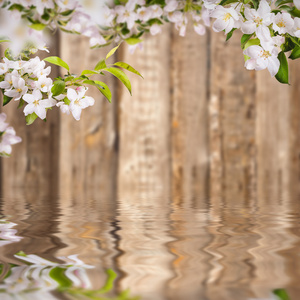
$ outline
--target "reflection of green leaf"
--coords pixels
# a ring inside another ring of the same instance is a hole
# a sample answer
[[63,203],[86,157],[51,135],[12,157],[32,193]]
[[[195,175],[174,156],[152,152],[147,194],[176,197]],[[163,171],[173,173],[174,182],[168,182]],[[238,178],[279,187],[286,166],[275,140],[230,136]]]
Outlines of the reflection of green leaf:
[[64,268],[58,267],[54,267],[49,273],[50,277],[56,281],[59,285],[59,287],[61,290],[65,290],[71,287],[72,285],[72,281],[65,276],[65,273],[66,269]]
[[[63,265],[46,265],[42,267],[48,270],[48,276],[53,280],[59,284],[58,289],[54,284],[52,290],[57,292],[57,294],[65,298],[76,300],[139,300],[141,297],[132,297],[129,290],[122,291],[121,293],[115,294],[114,287],[114,282],[117,276],[115,272],[111,269],[106,270],[107,279],[103,287],[96,290],[91,290],[83,288],[74,287],[75,283],[71,276],[70,279],[67,270],[71,267],[75,267],[72,265],[61,264]],[[14,267],[18,267],[20,265],[8,264],[7,270],[4,264],[0,264],[0,275],[4,280],[14,274]],[[30,283],[29,286],[23,287],[20,293],[25,293],[28,291],[32,291],[31,286],[31,281],[40,279],[29,276],[31,273],[26,271],[22,273],[21,282],[23,279],[23,275],[25,275],[27,281]],[[6,282],[4,281],[4,288],[0,290],[0,299],[2,299],[1,294],[9,292],[9,286],[5,287]],[[14,255],[22,261],[22,256],[28,256],[22,250]],[[39,269],[39,264],[32,263],[30,266],[23,266],[26,268],[28,267],[33,272],[37,266]],[[35,275],[38,277],[40,276],[42,281],[46,280],[48,282],[44,276],[41,276],[42,272],[40,272]],[[44,289],[40,288],[33,290],[38,293]],[[85,272],[84,267],[77,266],[84,272]],[[82,279],[79,273],[78,280]],[[76,271],[71,273],[76,276]],[[34,257],[39,258],[35,254]],[[86,272],[84,276],[87,276]]]
[[277,289],[273,291],[273,294],[277,296],[280,300],[290,300],[290,298],[285,289]]
[[111,269],[108,269],[106,272],[108,276],[107,280],[105,284],[98,292],[99,293],[105,293],[111,291],[113,289],[113,285],[114,281],[117,276],[115,272]]
[[22,252],[24,251],[20,251],[18,252],[14,255],[22,256],[26,257],[27,256],[26,253]]

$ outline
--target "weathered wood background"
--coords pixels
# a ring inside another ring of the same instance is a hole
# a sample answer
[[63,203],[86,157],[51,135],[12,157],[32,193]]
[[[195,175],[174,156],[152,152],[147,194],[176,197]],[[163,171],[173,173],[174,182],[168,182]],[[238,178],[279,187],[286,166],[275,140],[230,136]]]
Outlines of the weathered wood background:
[[[75,121],[71,116],[63,115],[57,110],[49,111],[47,123],[38,120],[31,126],[26,126],[22,111],[16,109],[15,102],[3,108],[23,142],[13,147],[12,158],[1,160],[1,191],[3,197],[16,197],[23,196],[36,202],[47,196],[64,195],[65,199],[94,198],[100,195],[113,198],[119,193],[127,198],[144,193],[162,201],[164,195],[175,195],[174,200],[179,205],[182,198],[209,197],[218,201],[218,196],[238,202],[286,197],[298,192],[299,183],[300,125],[300,107],[299,62],[291,63],[291,86],[281,85],[271,78],[267,71],[251,72],[244,69],[239,35],[234,36],[229,43],[225,43],[223,34],[209,33],[201,38],[189,29],[185,38],[179,37],[175,29],[166,26],[162,35],[145,39],[144,50],[131,55],[124,45],[112,60],[122,60],[131,64],[142,73],[145,79],[131,76],[133,97],[113,78],[107,77],[108,83],[113,91],[113,103],[109,104],[97,91],[90,91],[96,99],[95,107],[84,110],[80,122]],[[59,54],[72,65],[72,71],[77,72],[93,66],[107,53],[108,49],[87,51],[89,42],[84,38],[64,34],[53,40],[52,55]]]

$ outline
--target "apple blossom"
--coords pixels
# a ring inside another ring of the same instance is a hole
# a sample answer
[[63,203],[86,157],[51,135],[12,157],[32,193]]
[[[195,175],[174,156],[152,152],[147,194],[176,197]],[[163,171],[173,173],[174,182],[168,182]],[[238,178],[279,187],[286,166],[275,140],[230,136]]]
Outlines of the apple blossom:
[[291,16],[290,14],[283,12],[284,13],[279,13],[274,16],[272,22],[273,20],[273,29],[279,33],[279,34],[283,34],[291,32],[294,26],[294,21]]
[[41,91],[42,92],[47,93],[45,92],[50,92],[50,90],[52,86],[53,82],[51,78],[49,78],[45,75],[41,75],[36,82],[35,87]]
[[164,11],[168,12],[172,12],[175,11],[178,6],[178,1],[174,0],[166,0],[165,3],[166,1],[166,6],[164,7]]
[[150,31],[151,35],[155,35],[161,33],[161,26],[158,25],[158,24],[154,24],[150,27]]
[[76,120],[80,120],[81,113],[82,109],[89,107],[94,105],[95,101],[92,97],[86,96],[85,95],[87,88],[80,87],[75,90],[71,88],[67,88],[67,97],[70,101],[70,111]]
[[247,21],[243,22],[241,29],[243,33],[250,34],[251,34],[255,32],[270,31],[269,30],[268,26],[271,24],[273,15],[271,12],[271,8],[267,1],[265,0],[261,0],[259,6],[257,10],[246,7],[244,13],[247,20]]
[[14,100],[20,100],[21,97],[27,92],[28,88],[26,85],[25,80],[22,78],[18,76],[12,76],[12,88],[8,90],[4,93],[6,96],[14,98]]
[[246,55],[250,57],[250,59],[245,62],[245,67],[250,70],[262,70],[267,68],[269,71],[272,77],[276,75],[279,69],[280,63],[277,57],[278,57],[278,51],[276,47],[271,47],[268,49],[264,49],[261,47],[257,45],[253,45],[244,50],[244,55]]
[[233,28],[239,28],[240,26],[240,18],[239,14],[233,7],[225,8],[222,6],[218,6],[211,14],[211,18],[216,18],[216,20],[213,24],[213,30],[217,32],[225,30],[225,34],[229,33]]
[[[9,156],[11,153],[13,148],[10,146],[18,143],[21,142],[21,138],[17,136],[15,130],[7,123],[5,123],[6,118],[6,114],[4,113],[0,113],[0,154],[3,156]],[[1,231],[1,227],[0,225],[0,229]]]
[[25,106],[24,111],[25,116],[26,116],[30,114],[35,113],[39,118],[44,119],[46,118],[46,109],[56,105],[56,101],[54,99],[50,98],[42,100],[43,96],[40,90],[38,89],[37,89],[32,92],[32,94],[24,94],[23,98],[28,104]]

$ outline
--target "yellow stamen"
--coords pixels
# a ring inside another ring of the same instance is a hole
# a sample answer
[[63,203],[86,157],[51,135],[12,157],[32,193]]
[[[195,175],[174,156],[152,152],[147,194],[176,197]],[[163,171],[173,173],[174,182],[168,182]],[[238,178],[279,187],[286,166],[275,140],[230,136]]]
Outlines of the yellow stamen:
[[282,27],[286,27],[286,25],[283,19],[281,19],[281,21],[277,23],[277,26],[281,28]]
[[226,13],[223,18],[224,21],[226,22],[232,17],[230,13]]

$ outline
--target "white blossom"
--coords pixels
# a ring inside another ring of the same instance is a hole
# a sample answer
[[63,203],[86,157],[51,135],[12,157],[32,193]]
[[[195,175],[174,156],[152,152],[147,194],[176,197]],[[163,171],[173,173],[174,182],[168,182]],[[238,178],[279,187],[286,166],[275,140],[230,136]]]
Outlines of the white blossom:
[[271,8],[267,1],[265,0],[261,0],[259,6],[257,10],[246,7],[244,13],[247,20],[247,21],[242,24],[241,29],[243,33],[247,34],[251,34],[255,32],[257,32],[261,34],[267,34],[264,32],[269,31],[269,30],[268,26],[272,23],[272,19],[274,15],[274,14],[271,13]]
[[273,29],[279,33],[279,34],[283,34],[291,32],[294,26],[294,21],[289,13],[277,13],[273,18]]
[[244,50],[244,55],[246,55],[250,57],[250,59],[245,62],[245,67],[250,70],[262,70],[267,68],[269,71],[272,77],[276,75],[279,69],[280,63],[278,57],[278,50],[276,47],[270,46],[270,48],[269,49],[265,49],[257,45],[253,45]]
[[67,97],[70,101],[70,111],[76,120],[80,120],[81,113],[82,109],[86,108],[90,106],[94,105],[95,101],[92,97],[86,96],[85,95],[87,89],[82,87],[76,88],[76,92],[74,89],[70,88],[67,89]]
[[237,11],[232,7],[226,8],[222,6],[217,6],[215,10],[211,13],[211,17],[216,18],[216,19],[213,24],[213,30],[217,32],[225,30],[225,34],[227,34],[234,28],[239,28],[241,24],[240,19],[240,17]]
[[12,88],[4,93],[6,96],[14,98],[14,100],[20,100],[20,99],[28,90],[28,88],[24,79],[20,77],[16,76],[12,76]]
[[25,106],[24,111],[25,116],[30,115],[28,114],[36,113],[36,114],[39,118],[44,119],[46,118],[46,108],[49,108],[56,105],[56,101],[54,99],[50,98],[42,100],[43,96],[40,90],[37,89],[32,92],[32,94],[26,94],[23,96],[24,102],[25,100],[28,104]]

